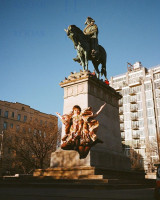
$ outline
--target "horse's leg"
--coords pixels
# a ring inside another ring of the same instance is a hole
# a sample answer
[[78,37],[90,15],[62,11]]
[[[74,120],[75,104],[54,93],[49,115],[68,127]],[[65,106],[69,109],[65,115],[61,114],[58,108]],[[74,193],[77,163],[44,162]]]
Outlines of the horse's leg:
[[94,66],[94,68],[96,71],[97,78],[99,79],[100,75],[100,72],[98,68],[99,62],[98,64],[96,60],[95,63],[93,60],[92,62]]
[[88,72],[88,56],[87,51],[84,52],[85,62],[86,69]]
[[82,63],[83,71],[85,71],[85,59],[83,55],[81,58],[82,62],[81,60]]
[[101,76],[105,75],[103,76],[106,78],[107,78],[106,69],[106,65],[103,61],[101,64]]
[[83,68],[84,71],[85,69],[84,57],[83,59],[84,56],[81,55],[80,51],[78,51],[78,56],[80,60],[80,64]]
[[[107,75],[106,66],[107,59],[107,55],[105,51],[102,51],[100,55],[101,55],[100,62],[102,66],[101,67],[101,76],[105,75],[104,76],[106,80],[107,79]],[[101,50],[103,49],[101,48],[100,48]]]

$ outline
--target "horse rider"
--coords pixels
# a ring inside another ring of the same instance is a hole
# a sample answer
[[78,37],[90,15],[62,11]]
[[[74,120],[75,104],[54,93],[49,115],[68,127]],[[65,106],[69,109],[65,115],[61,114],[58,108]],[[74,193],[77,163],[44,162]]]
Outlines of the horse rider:
[[[96,24],[95,23],[95,19],[94,21],[91,17],[87,17],[86,22],[85,20],[85,25],[87,25],[83,31],[84,34],[89,37],[90,42],[91,54],[92,57],[97,59],[98,60],[99,49],[98,48],[98,28]],[[72,59],[75,61],[80,62],[80,59],[78,57],[77,55],[77,57]]]
[[91,55],[94,57],[96,56],[97,58],[98,52],[98,28],[96,24],[95,25],[95,20],[90,17],[87,17],[87,19],[85,23],[85,25],[87,25],[83,31],[84,34],[88,36],[89,36],[90,40],[91,51]]

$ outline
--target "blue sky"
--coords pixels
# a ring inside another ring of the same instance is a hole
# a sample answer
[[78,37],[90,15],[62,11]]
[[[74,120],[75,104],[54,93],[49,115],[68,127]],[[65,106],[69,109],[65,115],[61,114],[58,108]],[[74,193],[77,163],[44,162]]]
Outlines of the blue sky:
[[[143,66],[148,68],[160,64],[160,0],[66,0],[0,0],[0,70],[1,74],[0,83],[0,99],[12,102],[19,102],[29,105],[33,108],[46,113],[53,114],[57,111],[62,113],[63,105],[63,89],[60,88],[59,83],[73,71],[79,71],[82,67],[71,59],[77,55],[72,42],[66,35],[64,31],[69,25],[74,24],[83,30],[85,26],[84,23],[88,16],[93,18],[99,29],[99,43],[106,49],[108,57],[107,66],[108,80],[112,76],[125,73],[127,69],[127,61],[133,64],[137,61],[141,61]],[[89,70],[93,70],[92,64],[89,62]]]

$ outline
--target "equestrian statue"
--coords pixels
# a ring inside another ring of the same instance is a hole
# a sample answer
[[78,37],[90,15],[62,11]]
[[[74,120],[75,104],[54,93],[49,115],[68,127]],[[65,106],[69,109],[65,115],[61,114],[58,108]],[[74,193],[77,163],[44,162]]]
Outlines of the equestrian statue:
[[[91,60],[93,64],[95,71],[97,75],[97,78],[100,78],[100,74],[102,77],[104,74],[105,79],[107,79],[106,65],[107,55],[105,50],[102,46],[98,44],[98,28],[94,20],[90,17],[88,17],[85,23],[86,25],[85,29],[83,31],[76,26],[74,25],[70,25],[67,30],[65,29],[64,29],[67,34],[68,37],[73,41],[75,49],[77,50],[77,57],[73,59],[75,61],[80,63],[81,66],[82,64],[83,70],[88,70],[88,61]],[[101,64],[101,70],[98,69],[99,64]]]

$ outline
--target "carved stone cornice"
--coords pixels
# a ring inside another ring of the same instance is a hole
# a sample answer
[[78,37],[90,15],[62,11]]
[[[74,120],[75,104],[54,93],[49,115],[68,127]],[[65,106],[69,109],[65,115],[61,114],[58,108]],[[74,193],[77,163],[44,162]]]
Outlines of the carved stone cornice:
[[111,87],[104,82],[103,80],[99,80],[94,73],[92,73],[89,71],[81,71],[77,73],[72,73],[60,83],[60,85],[63,89],[64,87],[64,97],[65,99],[70,97],[72,96],[76,96],[81,94],[85,94],[94,96],[109,104],[113,105],[113,106],[118,108],[118,101],[122,96]]

